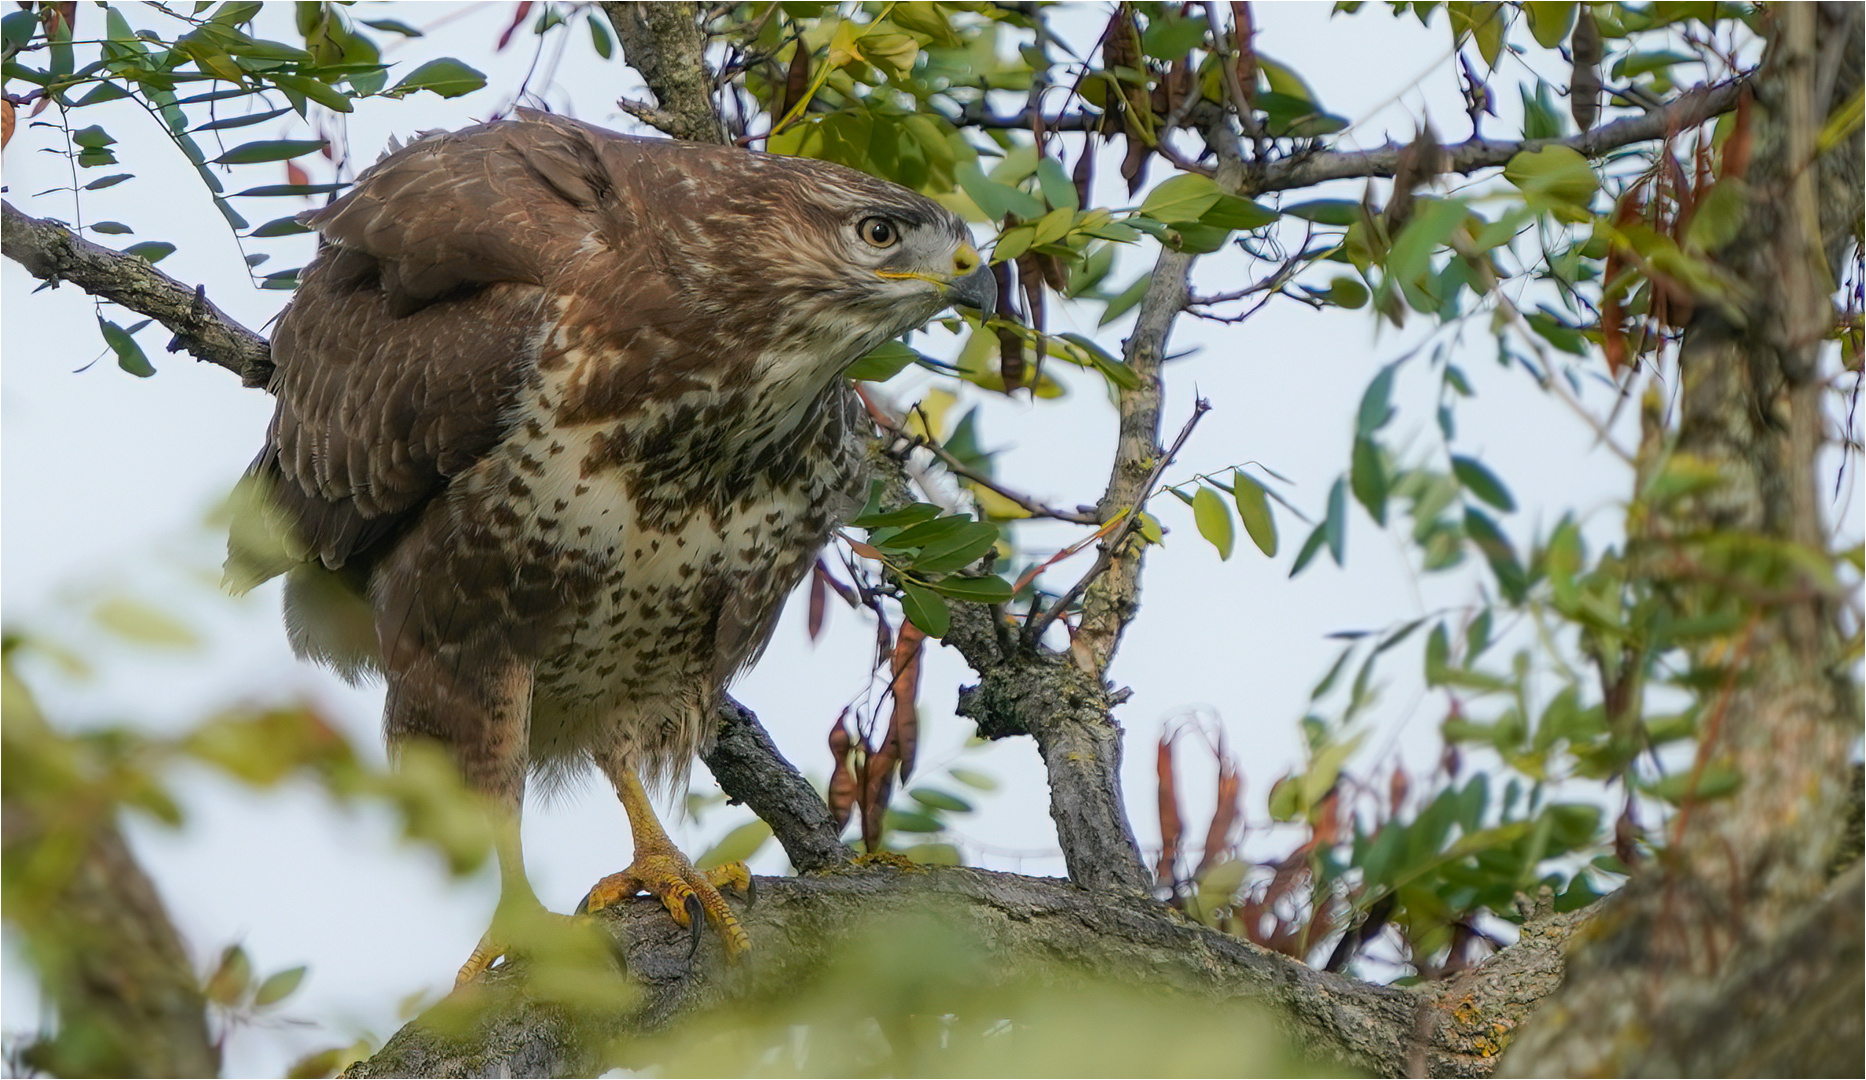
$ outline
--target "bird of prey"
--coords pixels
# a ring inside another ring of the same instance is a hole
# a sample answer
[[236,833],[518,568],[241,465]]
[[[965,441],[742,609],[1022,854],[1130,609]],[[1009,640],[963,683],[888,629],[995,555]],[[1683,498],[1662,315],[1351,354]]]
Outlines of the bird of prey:
[[856,359],[956,303],[991,310],[996,287],[959,216],[908,189],[830,163],[618,134],[544,113],[422,137],[370,167],[344,196],[305,217],[321,244],[273,338],[275,416],[245,485],[258,509],[235,518],[228,583],[239,590],[285,573],[285,619],[295,651],[353,678],[380,673],[387,685],[384,725],[392,745],[425,738],[445,746],[467,784],[495,802],[502,913],[460,974],[465,982],[507,952],[506,915],[542,910],[525,877],[517,823],[528,778],[548,784],[593,765],[615,785],[634,834],[633,864],[597,883],[584,903],[593,910],[646,890],[696,935],[709,918],[732,956],[749,944],[718,886],[750,883],[744,866],[697,872],[656,821],[646,786],[678,784],[709,739],[724,686],[765,648],[783,603],[831,532],[861,500],[866,419],[843,371]]

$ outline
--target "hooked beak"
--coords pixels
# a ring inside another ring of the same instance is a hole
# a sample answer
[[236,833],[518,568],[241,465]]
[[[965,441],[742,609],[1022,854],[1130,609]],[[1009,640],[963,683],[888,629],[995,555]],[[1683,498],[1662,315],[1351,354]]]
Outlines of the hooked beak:
[[954,253],[952,270],[948,276],[914,271],[874,271],[882,278],[923,280],[938,286],[944,293],[948,303],[974,308],[987,318],[996,313],[997,283],[990,267],[970,243],[965,243]]
[[997,283],[989,265],[981,261],[975,268],[951,281],[948,287],[950,300],[955,304],[974,308],[987,319],[996,312]]

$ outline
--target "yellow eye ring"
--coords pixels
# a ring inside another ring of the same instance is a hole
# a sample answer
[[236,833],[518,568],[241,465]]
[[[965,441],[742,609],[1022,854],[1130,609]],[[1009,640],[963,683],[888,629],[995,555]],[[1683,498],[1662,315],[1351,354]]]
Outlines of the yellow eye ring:
[[863,219],[857,226],[858,235],[868,244],[879,249],[891,248],[900,242],[900,231],[894,223],[883,217],[873,216]]

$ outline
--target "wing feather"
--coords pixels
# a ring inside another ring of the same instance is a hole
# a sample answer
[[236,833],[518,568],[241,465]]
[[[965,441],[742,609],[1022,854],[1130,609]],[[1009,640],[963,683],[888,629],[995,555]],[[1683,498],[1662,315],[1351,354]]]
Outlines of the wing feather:
[[350,193],[306,219],[321,233],[320,249],[273,338],[275,417],[246,485],[262,497],[243,500],[248,512],[263,504],[264,521],[233,530],[227,583],[241,591],[313,557],[332,569],[374,559],[382,542],[404,527],[423,504],[495,448],[504,437],[512,403],[536,364],[541,341],[556,317],[553,279],[599,227],[602,204],[614,200],[614,185],[588,132],[574,124],[535,114],[524,122],[492,124],[417,140],[367,171]]

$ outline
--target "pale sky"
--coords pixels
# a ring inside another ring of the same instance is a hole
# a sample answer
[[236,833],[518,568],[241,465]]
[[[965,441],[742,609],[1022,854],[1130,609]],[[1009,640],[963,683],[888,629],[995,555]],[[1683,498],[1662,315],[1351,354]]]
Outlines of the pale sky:
[[[103,352],[90,301],[73,287],[31,296],[35,282],[10,261],[4,268],[4,379],[0,386],[5,623],[75,643],[102,673],[83,683],[32,670],[47,712],[72,726],[122,721],[173,732],[224,704],[307,695],[325,704],[358,745],[380,755],[380,688],[351,689],[292,657],[277,617],[277,585],[237,602],[200,585],[220,562],[220,535],[202,522],[257,451],[272,404],[221,369],[162,352],[159,332],[142,335],[159,374],[144,381],[123,374]],[[311,974],[286,1014],[314,1025],[239,1029],[229,1042],[228,1075],[278,1074],[298,1055],[369,1032],[387,1038],[404,996],[442,992],[488,922],[497,890],[491,873],[453,884],[428,853],[398,845],[386,813],[335,808],[307,787],[257,794],[201,769],[174,777],[190,819],[180,832],[132,819],[128,829],[199,964],[240,940],[262,973],[307,963]],[[1289,840],[1264,836],[1264,797],[1274,779],[1303,762],[1297,729],[1311,688],[1340,649],[1331,631],[1384,628],[1470,599],[1471,577],[1415,579],[1399,543],[1355,510],[1345,572],[1322,558],[1294,582],[1286,574],[1308,527],[1281,513],[1282,553],[1267,561],[1242,538],[1228,563],[1196,536],[1189,510],[1167,497],[1152,508],[1173,533],[1149,558],[1141,611],[1109,675],[1134,693],[1116,714],[1127,730],[1124,776],[1132,824],[1144,847],[1158,845],[1152,748],[1163,727],[1194,709],[1219,722],[1243,766],[1255,854],[1286,850]],[[1627,474],[1574,415],[1517,371],[1499,369],[1485,319],[1439,332],[1422,319],[1378,332],[1370,316],[1275,303],[1239,328],[1180,320],[1167,373],[1167,437],[1183,423],[1196,393],[1214,404],[1168,479],[1258,460],[1295,481],[1290,497],[1318,517],[1331,480],[1346,467],[1355,406],[1374,371],[1434,333],[1452,345],[1480,395],[1461,409],[1457,450],[1481,458],[1510,483],[1522,508],[1505,523],[1519,541],[1572,507],[1598,539],[1615,536]],[[1298,67],[1330,110],[1357,121],[1347,148],[1409,138],[1422,109],[1448,142],[1468,135],[1442,14],[1430,29],[1379,10],[1330,20],[1328,4],[1257,4],[1260,51]],[[125,221],[141,240],[170,240],[181,248],[161,266],[258,330],[285,298],[248,287],[234,242],[191,171],[139,110],[121,106],[80,121],[105,123],[134,182],[85,195],[84,219]],[[954,761],[997,777],[1002,788],[961,821],[957,842],[980,866],[1061,875],[1040,761],[1026,738],[964,751],[971,722],[952,717],[955,686],[974,681],[950,650],[933,649],[922,681],[923,777]],[[840,710],[865,691],[870,624],[833,603],[826,636],[812,647],[795,603],[759,667],[734,687],[793,761],[813,777],[827,774],[826,732]],[[1098,379],[1050,364],[1071,393],[1062,403],[985,400],[980,425],[1005,483],[1061,506],[1095,502],[1106,480],[1114,418]],[[464,98],[360,103],[347,128],[357,157],[373,159],[389,136],[464,125],[501,110],[533,59],[528,36],[490,55],[512,5],[481,4],[387,59],[454,54],[488,73],[489,88]],[[530,877],[547,906],[567,912],[592,882],[629,861],[624,817],[605,786],[591,783],[575,796],[526,809]],[[1421,696],[1415,653],[1400,648],[1389,665],[1362,763],[1402,751],[1420,774],[1436,759],[1439,702]],[[112,587],[182,611],[208,641],[198,652],[159,655],[99,640],[84,612]],[[619,130],[637,130],[611,103],[635,82],[620,62],[596,59],[579,27],[548,98],[553,107]],[[71,220],[71,194],[32,195],[70,182],[57,131],[23,125],[5,155],[7,197],[27,213]],[[1400,375],[1395,445],[1431,447],[1436,375],[1419,359]],[[1183,808],[1195,842],[1211,809],[1211,763],[1182,742]],[[36,1023],[36,994],[11,941],[6,953],[4,1030],[16,1034]],[[671,828],[695,855],[749,814],[735,807]],[[359,5],[354,14],[429,26],[461,5]],[[1053,313],[1051,330],[1080,330],[1117,353],[1129,319],[1097,332],[1092,311]],[[1496,136],[1516,132],[1518,63],[1500,74]],[[1209,259],[1194,279],[1205,292],[1238,286],[1243,263]],[[1107,15],[1085,4],[1059,21],[1084,50]],[[250,247],[275,253],[263,271],[300,264],[310,243],[298,238]],[[1114,278],[1124,283],[1152,263],[1152,243],[1122,253]],[[1019,540],[1034,551],[1076,539],[1068,528],[1029,528]],[[254,223],[302,208],[298,200],[247,200]],[[288,4],[262,16],[280,24],[259,35],[293,40]],[[288,135],[277,123],[241,130],[231,142]],[[761,874],[785,869],[774,843],[753,861]],[[282,181],[258,168],[245,170],[235,186]],[[1111,162],[1098,191],[1120,204]],[[888,389],[905,403],[921,388],[905,379]],[[717,790],[703,766],[694,769],[695,792]],[[1358,182],[1326,193],[1358,199]]]

